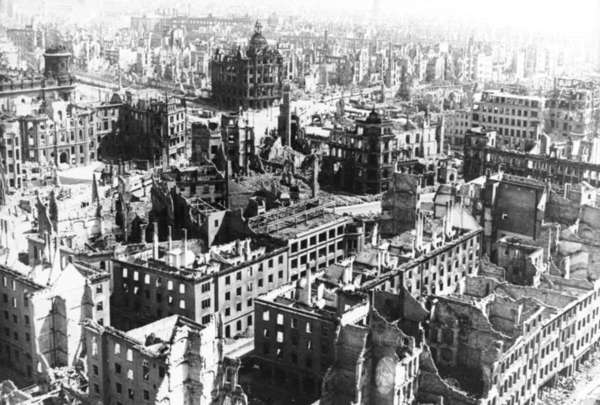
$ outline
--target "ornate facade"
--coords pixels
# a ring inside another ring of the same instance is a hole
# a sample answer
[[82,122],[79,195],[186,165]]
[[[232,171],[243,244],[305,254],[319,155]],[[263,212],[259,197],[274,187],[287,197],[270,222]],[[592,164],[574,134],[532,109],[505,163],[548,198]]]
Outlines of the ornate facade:
[[394,172],[401,169],[402,162],[412,162],[411,166],[421,165],[426,168],[436,163],[432,162],[440,151],[442,133],[440,125],[430,125],[428,116],[418,123],[407,120],[391,120],[383,117],[373,110],[365,120],[357,120],[354,128],[339,128],[334,130],[331,136],[329,144],[329,155],[324,158],[322,179],[337,185],[347,191],[362,194],[377,194],[385,191],[389,188]]
[[284,77],[283,58],[278,49],[269,46],[262,34],[262,25],[257,21],[255,31],[249,42],[245,55],[243,55],[241,49],[225,54],[218,50],[210,63],[212,78],[212,90],[214,101],[222,107],[234,109],[245,108],[261,109],[271,106],[275,101],[280,99],[282,94],[282,82]]
[[479,132],[469,131],[465,137],[464,158],[464,178],[468,181],[491,172],[501,170],[507,173],[542,180],[549,180],[554,183],[561,184],[569,183],[574,184],[585,181],[596,187],[600,184],[600,165],[596,164],[561,158],[554,152],[548,154],[535,154],[499,148],[496,143],[496,131],[489,131]]

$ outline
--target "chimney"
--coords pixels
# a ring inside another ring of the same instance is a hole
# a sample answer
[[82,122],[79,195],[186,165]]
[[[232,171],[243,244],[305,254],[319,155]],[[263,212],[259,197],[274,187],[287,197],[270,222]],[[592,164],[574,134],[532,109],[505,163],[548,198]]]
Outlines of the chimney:
[[168,228],[168,251],[170,252],[172,249],[172,226],[169,225]]
[[56,264],[59,266],[60,270],[62,270],[64,266],[61,260],[61,256],[59,252],[59,240],[58,236],[54,236],[54,244],[52,254],[53,258],[52,261],[53,265]]
[[375,223],[372,229],[371,241],[371,245],[373,246],[377,246],[379,234],[378,223]]
[[418,253],[420,251],[422,246],[423,232],[423,220],[424,220],[422,212],[418,208],[417,213],[417,218],[415,230],[416,230],[415,245],[415,249]]
[[140,238],[140,242],[145,244],[146,242],[146,234],[147,224],[143,223],[141,224],[140,225],[140,234],[141,232]]
[[159,242],[158,235],[158,223],[154,221],[153,226],[153,259],[157,260],[159,255],[158,253],[159,251],[158,246]]
[[312,302],[312,274],[310,269],[307,269],[306,279],[306,283],[305,286],[300,298],[301,302],[308,306],[311,306]]
[[188,251],[187,230],[186,228],[183,228],[183,257],[182,264],[184,267],[187,266],[187,255]]
[[547,261],[550,262],[552,254],[552,243],[553,245],[552,234],[553,226],[549,226],[548,229],[548,236],[547,255]]
[[44,233],[45,247],[47,251],[47,259],[50,264],[52,264],[52,249],[50,243],[50,237],[48,232],[47,231]]
[[317,290],[317,295],[316,300],[318,306],[319,304],[321,308],[322,307],[321,302],[323,300],[325,288],[324,283],[323,285],[322,283],[318,285]]
[[566,256],[563,260],[564,279],[570,279],[570,256]]
[[248,261],[249,261],[251,256],[251,252],[250,239],[247,239],[243,241],[244,251],[244,256],[247,262]]
[[342,280],[344,285],[348,285],[348,284],[352,283],[353,267],[353,262],[351,261],[344,267],[343,276],[343,280]]
[[378,276],[381,274],[383,258],[383,252],[381,248],[379,246],[377,249],[377,274]]
[[563,197],[566,199],[568,199],[568,196],[571,190],[571,184],[569,183],[565,183],[564,186],[564,192]]
[[448,237],[450,237],[452,232],[452,213],[453,207],[454,205],[452,200],[447,203],[446,215],[446,219],[445,223],[446,229],[445,227],[444,231]]
[[442,219],[442,238],[444,241],[446,240],[447,232],[446,233],[447,225],[447,219],[445,214],[444,217]]
[[318,196],[319,192],[318,173],[319,175],[319,161],[315,154],[313,162],[313,169],[311,183],[311,190],[312,198],[316,198]]

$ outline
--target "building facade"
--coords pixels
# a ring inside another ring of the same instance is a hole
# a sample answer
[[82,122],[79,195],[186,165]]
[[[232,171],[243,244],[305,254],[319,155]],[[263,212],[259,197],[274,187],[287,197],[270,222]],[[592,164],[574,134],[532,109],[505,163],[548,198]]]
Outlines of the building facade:
[[365,405],[373,403],[384,405],[400,404],[407,405],[414,403],[418,400],[420,372],[420,362],[425,346],[424,332],[421,323],[421,318],[425,318],[426,313],[411,296],[374,291],[367,325],[340,325],[336,333],[334,357],[333,363],[323,380],[321,405],[348,405],[352,404]]
[[171,314],[182,315],[203,325],[209,322],[212,314],[221,313],[224,326],[224,336],[228,338],[253,332],[254,299],[259,295],[286,283],[288,279],[287,247],[271,242],[261,245],[248,239],[211,247],[208,253],[201,253],[184,239],[182,246],[164,249],[162,257],[158,257],[158,236],[155,237],[152,256],[114,260],[113,271],[114,288],[112,298],[114,325],[122,329],[127,329],[160,319]]
[[179,158],[189,156],[189,141],[187,119],[187,111],[184,102],[180,99],[172,97],[165,100],[152,99],[148,100],[134,100],[130,96],[122,103],[118,116],[118,130],[113,137],[105,137],[106,141],[102,149],[103,156],[108,158],[143,159],[155,162],[160,162],[165,167],[176,164]]
[[210,63],[212,90],[213,98],[218,105],[234,110],[241,108],[262,109],[270,106],[281,98],[284,73],[283,58],[277,49],[268,45],[267,41],[262,35],[262,26],[257,21],[255,31],[249,42],[244,56],[241,49],[225,54],[218,50]]
[[[0,339],[2,363],[15,373],[22,383],[38,383],[50,380],[49,367],[73,366],[80,349],[81,329],[80,322],[84,319],[92,319],[99,314],[94,308],[108,309],[109,278],[101,276],[100,271],[94,272],[93,276],[85,276],[70,263],[63,268],[57,262],[53,265],[47,262],[29,269],[29,274],[3,266],[0,269],[3,308],[0,320]],[[95,318],[102,322],[102,317]]]
[[592,137],[597,135],[600,124],[600,84],[593,81],[589,81],[562,79],[556,79],[554,89],[550,91],[546,98],[545,124],[547,133],[552,133],[566,137],[574,136],[579,137]]
[[319,206],[318,200],[308,200],[290,207],[269,211],[250,220],[249,226],[255,233],[271,235],[287,244],[288,252],[289,280],[293,281],[306,276],[308,270],[313,273],[330,265],[344,258],[351,252],[358,252],[364,243],[364,231],[360,226],[356,226],[351,218],[334,214],[326,211],[323,207]]
[[350,192],[361,194],[376,194],[386,191],[389,187],[393,174],[398,168],[398,163],[417,159],[432,160],[439,153],[443,143],[443,135],[439,125],[430,125],[429,118],[425,117],[420,123],[416,124],[407,119],[402,121],[394,121],[385,118],[373,110],[365,120],[357,120],[354,128],[350,129],[339,128],[332,131],[329,146],[329,155],[324,158],[321,179],[329,182]]
[[263,295],[256,300],[255,314],[256,320],[254,335],[255,351],[255,358],[260,366],[262,378],[269,384],[285,387],[305,398],[313,400],[318,397],[322,379],[333,360],[336,331],[340,324],[364,324],[368,311],[368,306],[365,302],[366,295],[336,292],[337,286],[333,288],[315,280],[316,294],[313,293],[313,274],[307,273],[306,279],[301,282],[293,282]]
[[553,183],[562,185],[566,183],[575,184],[585,181],[594,186],[600,185],[600,164],[590,163],[558,157],[555,153],[547,154],[526,153],[516,150],[509,150],[499,147],[496,142],[496,134],[494,130],[482,133],[478,132],[468,133],[465,139],[464,152],[464,178],[468,181],[483,175],[501,170],[507,173],[525,177],[530,177],[540,180],[549,180]]
[[47,49],[43,56],[45,61],[43,75],[30,73],[18,70],[12,70],[4,71],[0,80],[0,103],[3,107],[5,111],[14,111],[23,100],[31,98],[51,100],[58,100],[67,101],[71,100],[75,88],[74,79],[71,73],[71,54],[63,47],[59,46],[54,48]]
[[525,150],[531,147],[539,138],[543,129],[544,120],[545,98],[536,96],[528,96],[512,94],[499,91],[484,91],[481,97],[481,101],[473,108],[472,121],[472,126],[481,126],[487,129],[496,131],[498,135],[498,145],[510,149]]
[[224,404],[228,403],[247,404],[247,399],[237,381],[238,365],[226,361],[223,356],[223,341],[219,328],[221,327],[212,315],[208,323],[201,325],[181,316],[173,315],[135,329],[124,332],[111,327],[104,327],[93,322],[85,322],[84,327],[84,341],[89,381],[88,390],[88,400],[92,403],[115,404],[150,404],[167,402],[181,404]]
[[472,114],[470,110],[466,109],[458,109],[444,114],[445,123],[444,128],[444,136],[446,143],[443,147],[448,151],[455,151],[462,152],[465,134],[472,126],[471,122]]

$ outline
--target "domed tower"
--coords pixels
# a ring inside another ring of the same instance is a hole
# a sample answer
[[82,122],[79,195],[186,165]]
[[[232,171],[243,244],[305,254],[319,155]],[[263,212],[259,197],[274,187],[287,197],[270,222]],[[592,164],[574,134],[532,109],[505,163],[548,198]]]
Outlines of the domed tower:
[[258,20],[255,25],[255,31],[249,41],[248,48],[247,52],[248,56],[253,56],[257,54],[262,50],[268,47],[268,43],[262,34],[262,25]]
[[46,79],[53,79],[61,83],[65,83],[70,82],[71,78],[70,68],[71,58],[71,53],[66,50],[63,46],[57,46],[59,47],[47,49],[44,55],[45,64],[44,75]]

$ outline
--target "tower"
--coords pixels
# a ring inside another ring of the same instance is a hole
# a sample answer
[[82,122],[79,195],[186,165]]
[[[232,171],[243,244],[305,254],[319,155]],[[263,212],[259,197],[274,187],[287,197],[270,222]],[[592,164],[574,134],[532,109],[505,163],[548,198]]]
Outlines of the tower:
[[44,55],[44,75],[46,79],[54,79],[60,84],[70,83],[71,79],[70,66],[72,54],[66,50],[63,46],[47,49]]
[[599,72],[600,70],[600,0],[596,0],[596,20],[595,18],[596,24],[596,38],[597,44],[596,42],[597,50],[597,68]]
[[290,99],[290,86],[286,83],[283,87],[283,102],[279,105],[280,113],[278,119],[278,132],[281,139],[282,145],[291,146],[291,122]]

